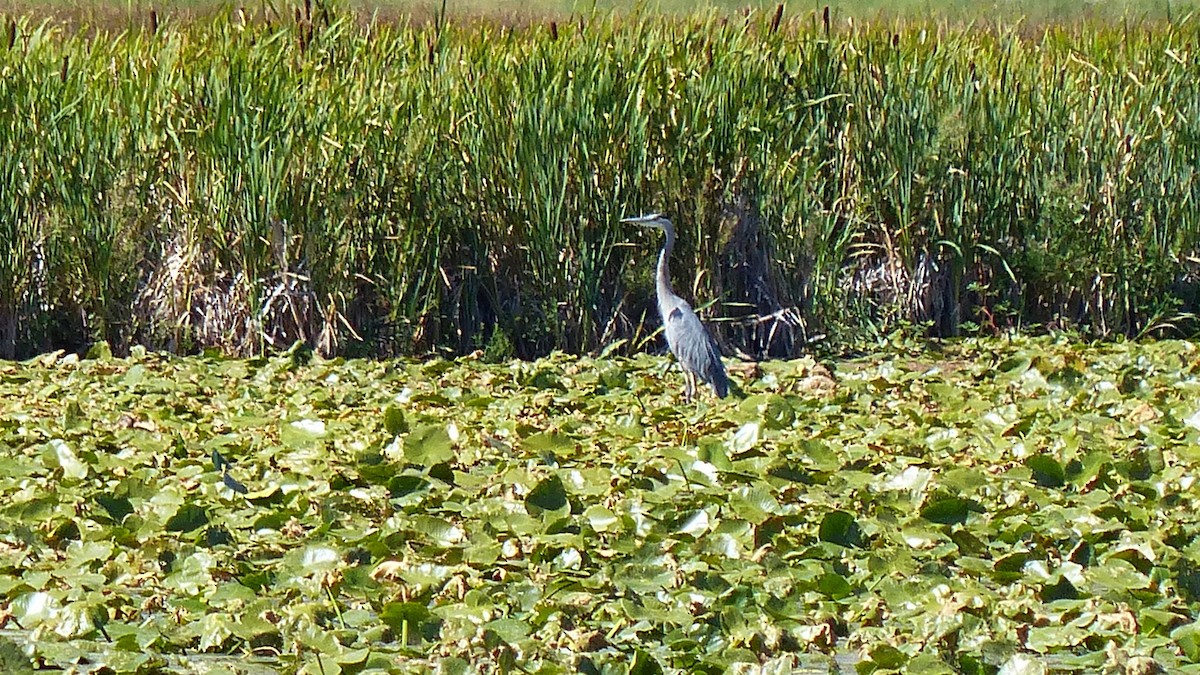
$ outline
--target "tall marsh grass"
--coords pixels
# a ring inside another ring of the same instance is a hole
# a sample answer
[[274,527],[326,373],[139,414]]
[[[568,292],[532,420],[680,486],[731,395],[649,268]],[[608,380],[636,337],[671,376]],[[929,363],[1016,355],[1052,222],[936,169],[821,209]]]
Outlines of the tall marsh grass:
[[796,16],[593,17],[544,25],[359,23],[302,7],[285,24],[248,20],[237,11],[208,22],[115,34],[75,35],[49,24],[7,19],[0,40],[0,331],[0,357],[103,339],[120,349],[134,343],[185,351],[210,346],[247,354],[304,340],[327,353],[382,354],[511,345],[517,355],[590,350],[626,337],[637,346],[654,325],[650,272],[656,240],[617,223],[621,216],[652,210],[668,211],[681,231],[673,271],[678,289],[705,307],[727,348],[754,355],[794,353],[820,337],[843,344],[907,327],[944,334],[1030,325],[1071,326],[1098,334],[1139,334],[1195,309],[1197,238],[1200,234],[1200,71],[1196,21],[1057,27],[840,24],[818,13]]

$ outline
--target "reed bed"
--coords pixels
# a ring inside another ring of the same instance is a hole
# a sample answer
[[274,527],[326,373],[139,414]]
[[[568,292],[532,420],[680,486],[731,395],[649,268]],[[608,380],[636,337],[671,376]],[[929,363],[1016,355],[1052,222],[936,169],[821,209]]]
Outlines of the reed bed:
[[839,22],[826,13],[605,17],[513,27],[489,22],[357,22],[310,4],[285,21],[254,20],[237,11],[183,26],[147,19],[148,29],[84,34],[25,19],[5,19],[0,37],[0,331],[0,357],[106,340],[119,352],[136,343],[183,352],[211,347],[246,355],[305,341],[327,354],[368,355],[476,350],[530,357],[556,349],[582,353],[625,339],[622,349],[643,348],[654,325],[650,267],[656,240],[617,223],[622,216],[658,209],[674,216],[681,234],[673,270],[678,289],[704,307],[727,350],[755,356],[794,354],[819,339],[844,348],[900,330],[947,335],[1038,327],[1067,327],[1102,336],[1191,329],[1200,216],[1200,83],[1195,20],[1055,27]]

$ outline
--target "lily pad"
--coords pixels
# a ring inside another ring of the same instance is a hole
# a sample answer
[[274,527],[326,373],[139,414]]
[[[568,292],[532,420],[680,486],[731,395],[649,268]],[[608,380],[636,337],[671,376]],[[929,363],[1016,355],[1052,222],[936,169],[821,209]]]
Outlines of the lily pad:
[[957,497],[940,497],[928,501],[920,510],[921,518],[935,522],[945,524],[965,523],[970,513],[984,511],[983,507],[976,501],[969,499]]
[[449,432],[444,425],[426,425],[415,429],[404,439],[404,456],[410,462],[421,465],[433,465],[450,461],[454,459],[454,445]]

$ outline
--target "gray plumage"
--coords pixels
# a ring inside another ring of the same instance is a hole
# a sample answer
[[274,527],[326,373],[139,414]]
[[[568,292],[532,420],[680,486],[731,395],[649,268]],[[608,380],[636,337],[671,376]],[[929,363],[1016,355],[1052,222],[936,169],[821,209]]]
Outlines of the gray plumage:
[[723,398],[728,394],[728,380],[717,345],[689,304],[673,292],[669,278],[668,261],[675,243],[675,233],[671,221],[660,214],[651,214],[639,217],[622,219],[623,223],[631,223],[662,230],[665,235],[665,242],[658,259],[656,274],[656,285],[658,309],[664,325],[664,332],[669,348],[678,360],[685,375],[685,396],[690,400],[696,392],[696,377],[713,387],[717,396]]

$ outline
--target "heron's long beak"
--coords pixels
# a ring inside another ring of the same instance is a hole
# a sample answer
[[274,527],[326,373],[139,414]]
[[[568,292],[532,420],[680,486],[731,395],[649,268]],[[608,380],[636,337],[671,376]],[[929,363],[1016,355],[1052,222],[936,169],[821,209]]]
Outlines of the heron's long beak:
[[650,226],[654,225],[656,221],[662,217],[662,214],[656,213],[652,213],[636,217],[630,217],[621,219],[621,223],[629,223]]

